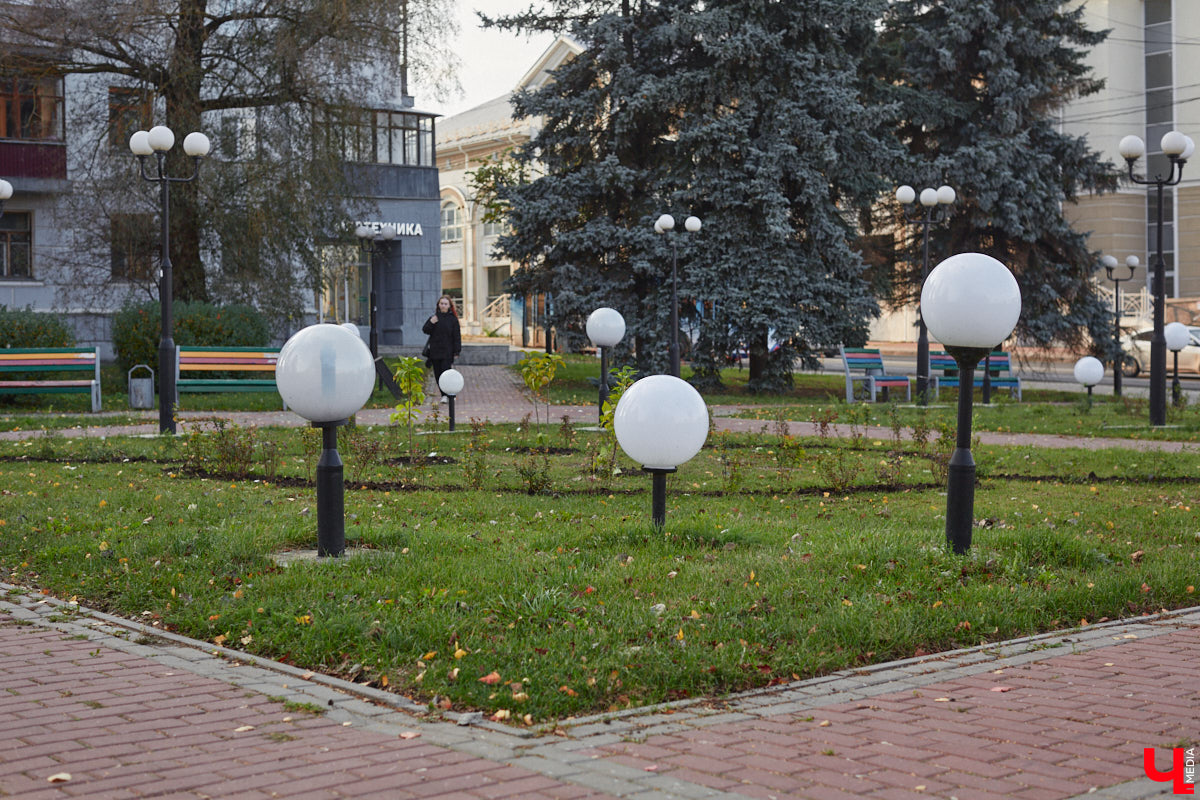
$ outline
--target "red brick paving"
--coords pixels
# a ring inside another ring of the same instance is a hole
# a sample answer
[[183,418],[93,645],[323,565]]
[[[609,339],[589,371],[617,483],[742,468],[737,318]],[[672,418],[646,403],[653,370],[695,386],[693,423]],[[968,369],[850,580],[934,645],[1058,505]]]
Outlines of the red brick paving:
[[[169,669],[157,663],[36,626],[20,626],[0,613],[0,721],[0,796],[31,800],[73,798],[96,800],[145,797],[214,798],[422,798],[455,796],[474,799],[537,795],[546,798],[600,798],[606,796],[526,770],[477,758],[429,744],[346,727],[318,716],[286,711],[280,703],[219,681]],[[50,784],[48,777],[69,772],[71,781]]]
[[[659,775],[680,774],[692,782],[726,786],[731,779],[756,786],[778,788],[777,797],[817,798],[848,789],[877,797],[884,786],[927,796],[1038,798],[1059,800],[1112,784],[1143,778],[1142,749],[1200,741],[1200,628],[1194,626],[1166,636],[1006,668],[999,674],[988,673],[814,710],[719,725],[671,735],[651,736],[642,743],[613,743],[600,749],[633,767],[654,766]],[[710,748],[731,742],[716,759]]]

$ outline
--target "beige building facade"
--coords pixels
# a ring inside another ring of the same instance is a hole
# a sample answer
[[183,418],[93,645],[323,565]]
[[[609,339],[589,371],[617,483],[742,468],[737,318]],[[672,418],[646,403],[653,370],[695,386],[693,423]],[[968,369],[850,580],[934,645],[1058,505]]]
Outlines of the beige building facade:
[[[1108,39],[1089,54],[1088,61],[1096,77],[1106,80],[1101,93],[1076,100],[1061,110],[1061,127],[1067,133],[1086,137],[1090,145],[1128,174],[1118,149],[1121,138],[1132,133],[1144,139],[1148,153],[1134,167],[1140,177],[1170,174],[1170,166],[1159,145],[1164,133],[1177,129],[1200,142],[1200,4],[1195,0],[1086,0],[1082,4],[1088,28],[1110,31]],[[1083,197],[1065,210],[1075,229],[1091,232],[1090,246],[1123,262],[1128,255],[1137,256],[1142,264],[1126,287],[1136,290],[1149,284],[1146,271],[1157,251],[1157,190],[1123,181],[1117,193]],[[1166,294],[1182,319],[1188,321],[1193,310],[1200,319],[1200,274],[1200,157],[1194,156],[1184,169],[1180,185],[1164,188],[1162,210]],[[1128,274],[1122,267],[1117,276]]]
[[517,265],[492,253],[498,236],[505,231],[501,222],[484,222],[485,208],[478,202],[470,181],[472,171],[532,139],[539,127],[539,119],[514,119],[510,99],[520,89],[535,89],[550,80],[550,72],[582,51],[580,46],[568,37],[560,37],[545,51],[509,93],[438,122],[438,166],[440,182],[441,222],[441,268],[443,290],[455,299],[465,335],[507,338],[514,345],[539,346],[544,344],[543,301],[541,297],[512,297],[502,285]]

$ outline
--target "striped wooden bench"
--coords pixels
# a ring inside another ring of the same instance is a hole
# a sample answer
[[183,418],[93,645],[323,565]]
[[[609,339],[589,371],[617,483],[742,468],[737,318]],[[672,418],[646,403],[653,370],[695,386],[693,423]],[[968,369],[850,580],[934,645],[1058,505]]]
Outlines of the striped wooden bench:
[[[187,392],[203,393],[212,392],[235,392],[278,391],[274,375],[280,348],[246,347],[206,347],[178,345],[176,349],[176,394]],[[207,377],[181,377],[185,373],[209,373]],[[236,376],[223,375],[216,378],[211,373],[236,373]]]
[[[1021,400],[1021,377],[1012,374],[1010,353],[1002,351],[992,351],[986,362],[986,370],[989,374],[989,384],[992,389],[1004,388],[1009,390],[1011,396]],[[940,388],[959,388],[959,372],[958,367],[952,356],[944,352],[930,352],[930,390],[936,399]],[[985,361],[981,360],[975,369],[973,384],[974,388],[982,388],[985,369]]]
[[[849,348],[838,346],[843,361],[846,383],[846,403],[852,403],[856,400],[854,386],[857,382],[862,384],[870,401],[875,403],[877,391],[882,390],[884,401],[888,399],[890,389],[903,387],[906,392],[906,400],[911,401],[911,378],[904,376],[886,375],[879,349],[861,348]],[[854,375],[851,370],[862,370],[864,374]]]
[[[98,412],[102,408],[99,358],[96,347],[75,347],[71,348],[19,348],[0,349],[0,375],[15,374],[22,377],[12,380],[0,380],[0,394],[82,393],[91,395],[91,411]],[[42,374],[60,374],[68,372],[81,372],[92,373],[89,379],[46,379]]]

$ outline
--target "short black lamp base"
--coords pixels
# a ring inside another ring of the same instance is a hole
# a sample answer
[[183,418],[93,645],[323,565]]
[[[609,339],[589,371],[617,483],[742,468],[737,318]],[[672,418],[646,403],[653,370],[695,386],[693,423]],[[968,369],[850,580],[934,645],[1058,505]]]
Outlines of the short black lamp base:
[[344,487],[343,464],[337,451],[337,428],[348,424],[348,419],[327,422],[313,422],[312,426],[322,429],[322,452],[316,468],[318,557],[341,557],[345,552],[344,511]]
[[665,524],[666,475],[676,472],[676,468],[657,468],[643,467],[643,471],[652,474],[652,523],[656,529],[662,529]]
[[976,468],[970,449],[972,428],[973,388],[975,368],[982,359],[990,353],[991,348],[978,348],[946,346],[946,351],[954,358],[959,371],[959,393],[957,411],[956,445],[948,466],[946,529],[947,544],[955,554],[966,554],[971,546],[973,526],[973,508]]

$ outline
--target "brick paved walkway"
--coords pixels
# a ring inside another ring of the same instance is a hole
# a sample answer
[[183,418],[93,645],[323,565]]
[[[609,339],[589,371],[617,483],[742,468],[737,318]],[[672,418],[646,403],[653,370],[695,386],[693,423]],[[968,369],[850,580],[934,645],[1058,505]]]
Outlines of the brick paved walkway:
[[[41,798],[404,798],[729,798],[926,798],[1056,800],[1087,797],[1109,800],[1171,796],[1168,786],[1144,778],[1141,748],[1200,744],[1200,608],[882,665],[739,695],[719,704],[689,702],[560,723],[559,734],[538,736],[464,715],[430,721],[404,698],[157,631],[0,584],[0,673],[5,677],[0,700],[0,797]],[[1169,755],[1162,749],[1157,766],[1167,770]]]

